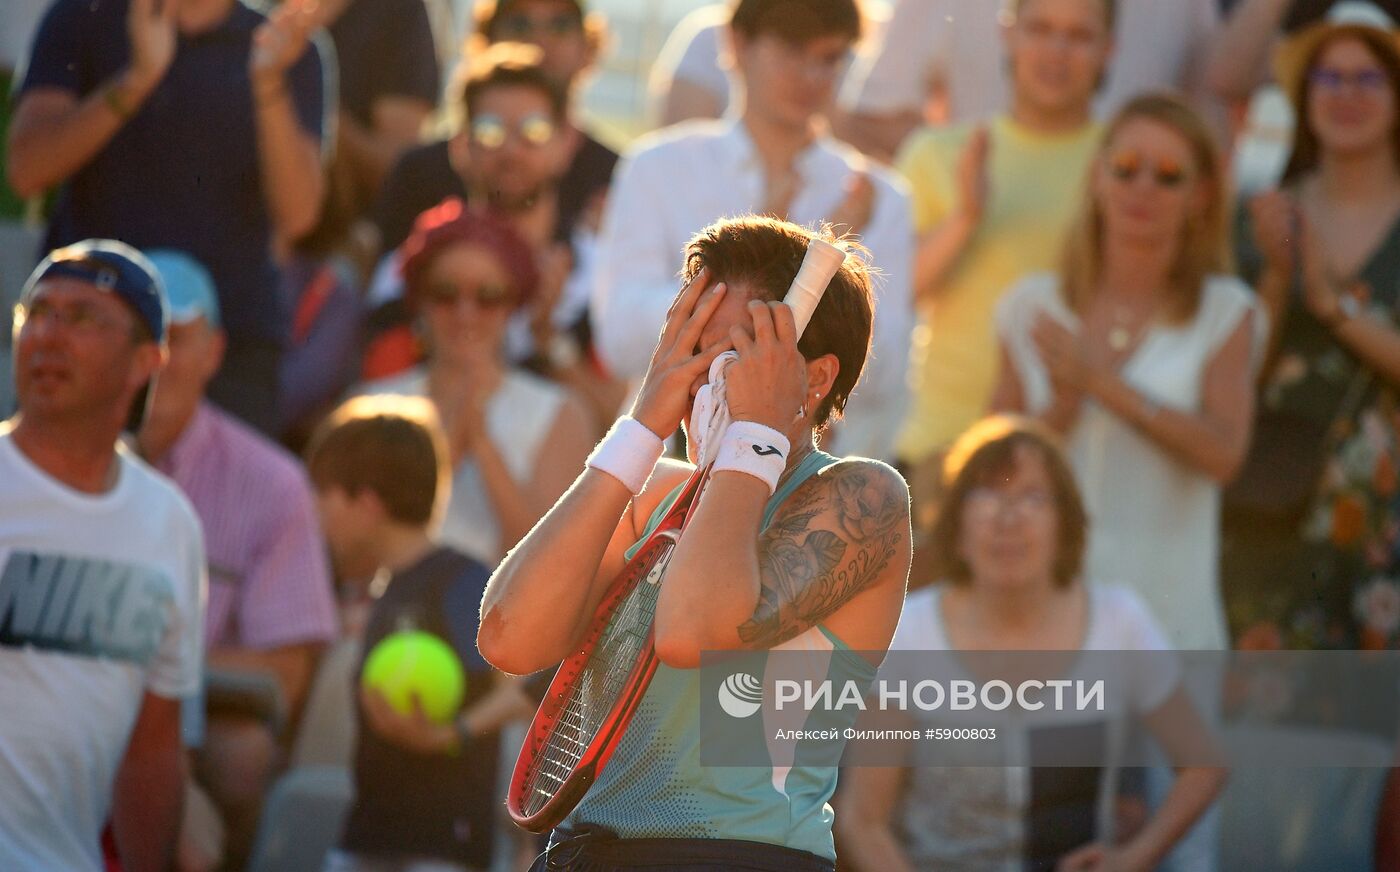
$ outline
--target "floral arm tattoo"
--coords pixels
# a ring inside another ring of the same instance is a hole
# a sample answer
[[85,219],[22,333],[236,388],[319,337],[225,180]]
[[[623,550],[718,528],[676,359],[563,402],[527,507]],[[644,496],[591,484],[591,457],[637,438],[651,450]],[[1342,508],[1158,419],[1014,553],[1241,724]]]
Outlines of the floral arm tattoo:
[[[896,554],[906,533],[908,500],[902,488],[891,487],[887,475],[869,466],[853,464],[834,468],[822,486],[806,487],[762,535],[759,547],[761,586],[759,603],[752,617],[737,629],[741,640],[752,649],[768,649],[792,638],[831,615],[858,594],[871,587]],[[810,529],[811,521],[825,512],[834,515],[836,530]]]

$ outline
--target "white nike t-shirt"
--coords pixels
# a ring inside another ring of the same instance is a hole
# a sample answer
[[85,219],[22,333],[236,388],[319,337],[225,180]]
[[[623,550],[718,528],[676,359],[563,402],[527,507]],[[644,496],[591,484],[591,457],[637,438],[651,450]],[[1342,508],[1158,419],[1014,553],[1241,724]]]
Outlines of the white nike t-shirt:
[[16,446],[7,427],[0,427],[0,701],[0,870],[101,870],[100,834],[110,811],[113,782],[146,690],[167,698],[188,697],[199,690],[206,562],[198,518],[179,490],[121,447],[118,483],[106,494],[91,495],[72,490],[36,467]]

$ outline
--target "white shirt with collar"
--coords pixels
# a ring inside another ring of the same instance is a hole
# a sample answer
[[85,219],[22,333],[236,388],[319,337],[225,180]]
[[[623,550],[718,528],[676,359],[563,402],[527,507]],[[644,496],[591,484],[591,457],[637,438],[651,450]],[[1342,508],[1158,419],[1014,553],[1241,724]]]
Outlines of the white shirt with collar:
[[[596,345],[606,365],[619,377],[637,379],[644,375],[669,306],[678,291],[685,246],[694,234],[720,218],[745,215],[762,206],[766,186],[763,165],[743,122],[733,119],[687,122],[642,138],[618,166],[604,219],[591,310]],[[895,436],[907,406],[906,368],[913,320],[911,275],[913,235],[908,194],[901,179],[869,163],[856,150],[823,135],[799,155],[794,166],[803,182],[789,209],[789,220],[808,227],[823,222],[845,199],[847,181],[854,172],[869,173],[876,190],[872,215],[860,237],[878,273],[872,277],[876,303],[872,348],[861,379],[836,434],[835,453],[891,459]]]

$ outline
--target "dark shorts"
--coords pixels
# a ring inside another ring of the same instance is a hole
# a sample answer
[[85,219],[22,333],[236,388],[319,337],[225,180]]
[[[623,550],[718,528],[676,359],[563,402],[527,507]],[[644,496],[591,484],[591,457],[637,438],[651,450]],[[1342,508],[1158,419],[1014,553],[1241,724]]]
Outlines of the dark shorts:
[[625,870],[649,870],[653,872],[730,872],[734,870],[754,872],[834,872],[835,866],[831,861],[810,853],[761,842],[712,839],[619,839],[603,829],[576,833],[557,829],[551,837],[549,850],[539,856],[531,866],[530,872],[621,872]]

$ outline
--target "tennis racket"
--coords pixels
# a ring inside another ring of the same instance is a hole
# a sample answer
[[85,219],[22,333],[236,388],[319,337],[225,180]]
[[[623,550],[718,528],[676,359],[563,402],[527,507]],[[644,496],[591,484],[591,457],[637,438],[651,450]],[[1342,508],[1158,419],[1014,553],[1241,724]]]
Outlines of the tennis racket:
[[[578,804],[614,752],[643,697],[659,663],[655,654],[653,628],[662,577],[686,524],[709,479],[710,465],[702,465],[693,472],[664,518],[609,587],[577,652],[562,662],[530,726],[517,759],[507,797],[507,810],[515,823],[527,830],[541,834],[555,827]],[[816,238],[810,242],[801,268],[784,300],[793,308],[799,338],[827,287],[846,256],[842,250]]]

